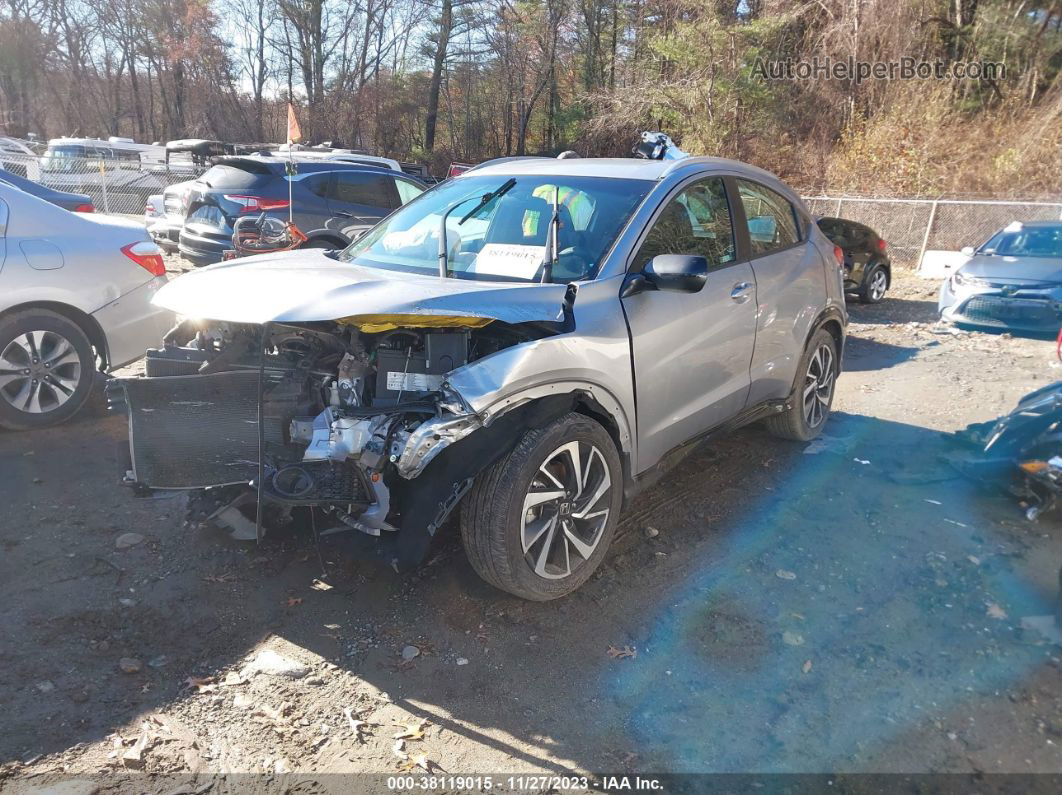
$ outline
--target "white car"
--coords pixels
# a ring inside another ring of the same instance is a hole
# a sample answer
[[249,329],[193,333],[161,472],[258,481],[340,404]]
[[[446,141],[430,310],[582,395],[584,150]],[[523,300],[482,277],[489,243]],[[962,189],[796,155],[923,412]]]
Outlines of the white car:
[[155,294],[166,282],[165,268],[159,248],[151,242],[142,223],[120,218],[69,212],[9,185],[0,182],[0,428],[33,430],[69,419],[90,396],[95,370],[109,372],[138,359],[174,324],[174,314],[150,303]]
[[177,253],[179,236],[184,223],[187,198],[194,180],[187,180],[166,187],[163,193],[151,196],[146,203],[144,220],[151,238],[166,253]]

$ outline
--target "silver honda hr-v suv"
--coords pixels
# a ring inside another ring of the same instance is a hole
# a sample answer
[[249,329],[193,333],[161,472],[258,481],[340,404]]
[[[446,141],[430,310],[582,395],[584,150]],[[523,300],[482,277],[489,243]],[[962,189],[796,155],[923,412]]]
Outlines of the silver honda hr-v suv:
[[527,158],[492,161],[432,189],[387,218],[342,252],[296,251],[227,262],[182,276],[160,291],[155,302],[184,318],[147,357],[146,377],[116,380],[108,391],[112,405],[128,412],[130,441],[126,482],[140,490],[191,489],[195,511],[252,539],[287,523],[311,522],[319,531],[354,530],[375,537],[374,549],[395,567],[415,565],[426,553],[433,536],[455,510],[469,561],[487,582],[526,599],[545,600],[565,595],[587,580],[606,554],[624,502],[684,448],[713,434],[762,419],[780,437],[809,441],[824,428],[834,393],[846,327],[842,274],[834,251],[795,192],[764,170],[711,157],[671,161]]

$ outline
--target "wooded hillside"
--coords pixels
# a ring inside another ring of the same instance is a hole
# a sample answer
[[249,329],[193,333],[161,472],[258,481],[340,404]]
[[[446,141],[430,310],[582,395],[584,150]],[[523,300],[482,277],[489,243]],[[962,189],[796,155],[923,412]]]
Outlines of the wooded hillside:
[[[126,135],[148,141],[194,136],[239,141],[283,141],[286,103],[293,96],[306,138],[431,162],[437,172],[449,162],[525,153],[627,154],[640,129],[663,129],[690,152],[736,157],[776,171],[802,189],[912,195],[1058,196],[1062,186],[1062,0],[590,0],[0,0],[0,135]],[[1006,66],[1005,78],[971,80],[763,80],[756,60],[809,60],[815,57],[863,61],[993,62]]]

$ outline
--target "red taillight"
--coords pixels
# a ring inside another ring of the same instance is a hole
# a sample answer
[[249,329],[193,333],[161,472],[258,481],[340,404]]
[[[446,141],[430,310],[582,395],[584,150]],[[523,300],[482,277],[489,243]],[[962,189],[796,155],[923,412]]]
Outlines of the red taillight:
[[146,204],[144,209],[145,215],[153,217],[157,215],[155,208],[152,204]]
[[878,243],[878,247],[880,251],[884,252],[886,248],[886,241],[883,239],[879,238]]
[[289,204],[288,200],[284,199],[269,199],[260,197],[245,195],[222,195],[225,199],[241,205],[240,214],[288,208]]
[[844,263],[844,255],[843,251],[840,247],[835,245],[833,251],[834,255],[839,267],[843,267]]
[[154,276],[164,276],[166,271],[161,251],[156,244],[145,241],[141,241],[121,247],[121,252],[146,270]]
[[79,205],[74,208],[73,212],[90,213],[94,213],[94,206],[90,203],[85,203]]

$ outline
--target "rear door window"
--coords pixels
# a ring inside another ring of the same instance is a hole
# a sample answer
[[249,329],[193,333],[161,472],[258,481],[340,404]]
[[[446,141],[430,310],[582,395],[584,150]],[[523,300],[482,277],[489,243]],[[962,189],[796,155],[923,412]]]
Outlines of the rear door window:
[[399,206],[398,194],[395,189],[393,179],[383,174],[365,174],[339,171],[334,174],[335,178],[332,185],[330,198],[342,204],[387,209],[392,209]]
[[739,179],[736,180],[741,200],[745,211],[747,227],[753,256],[759,255],[787,248],[800,242],[801,238],[795,209],[790,202],[774,190],[755,182]]
[[302,183],[311,193],[322,198],[328,198],[330,185],[332,178],[332,173],[323,173],[308,176],[302,179]]

